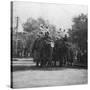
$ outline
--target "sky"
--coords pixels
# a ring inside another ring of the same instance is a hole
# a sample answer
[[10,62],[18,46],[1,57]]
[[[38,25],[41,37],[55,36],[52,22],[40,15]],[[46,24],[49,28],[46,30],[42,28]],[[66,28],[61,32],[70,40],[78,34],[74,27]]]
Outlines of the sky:
[[72,20],[72,18],[77,16],[81,14],[81,13],[88,14],[88,7],[85,5],[73,5],[69,4],[71,5],[67,4],[56,4],[40,3],[34,3],[26,1],[27,2],[23,1],[14,1],[13,6],[13,15],[14,21],[13,19],[14,24],[16,23],[16,19],[14,18],[18,16],[19,18],[19,30],[22,30],[22,23],[26,22],[26,20],[30,17],[37,19],[37,18],[41,17],[45,19],[45,20],[49,20],[50,23],[55,25],[57,29],[59,28],[66,29],[71,28],[72,23],[73,25]]

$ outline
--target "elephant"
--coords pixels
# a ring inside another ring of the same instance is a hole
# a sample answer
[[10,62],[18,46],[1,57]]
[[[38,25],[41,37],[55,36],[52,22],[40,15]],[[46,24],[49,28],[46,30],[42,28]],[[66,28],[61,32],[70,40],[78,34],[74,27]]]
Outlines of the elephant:
[[59,39],[55,41],[55,46],[53,50],[53,56],[54,66],[56,66],[56,62],[58,62],[60,67],[61,66],[64,64],[65,57],[67,52],[67,48],[63,40],[61,39]]
[[54,45],[51,45],[54,43],[52,39],[48,36],[46,35],[47,36],[37,38],[34,43],[32,48],[33,58],[34,58],[34,62],[36,62],[36,65],[39,66],[40,64],[41,67],[46,66],[51,66],[52,62],[52,57],[53,49]]

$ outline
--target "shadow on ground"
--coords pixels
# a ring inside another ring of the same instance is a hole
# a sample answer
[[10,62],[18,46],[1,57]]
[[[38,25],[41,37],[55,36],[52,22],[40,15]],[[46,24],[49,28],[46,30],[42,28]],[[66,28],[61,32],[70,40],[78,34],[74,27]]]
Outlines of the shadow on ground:
[[41,70],[45,71],[43,70],[48,71],[60,70],[73,69],[87,69],[87,67],[74,66],[70,66],[58,67],[42,67],[30,66],[11,66],[11,70],[12,72],[19,71],[32,70]]

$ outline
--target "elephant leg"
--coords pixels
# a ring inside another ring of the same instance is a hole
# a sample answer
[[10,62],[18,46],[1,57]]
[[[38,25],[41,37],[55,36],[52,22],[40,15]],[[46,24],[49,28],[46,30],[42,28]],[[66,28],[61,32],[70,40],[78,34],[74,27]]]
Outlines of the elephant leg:
[[46,61],[44,59],[43,64],[44,68],[46,65]]
[[40,63],[40,67],[42,67],[42,60]]
[[44,65],[44,61],[43,60],[40,62],[40,66],[43,67]]
[[51,61],[48,60],[48,66],[51,66]]
[[54,62],[54,66],[56,66],[56,59]]
[[61,62],[59,60],[59,68],[61,66]]
[[59,65],[61,68],[62,64],[62,61],[59,61]]
[[48,61],[48,66],[50,66],[50,61]]
[[39,62],[37,60],[36,64],[37,68],[39,66]]

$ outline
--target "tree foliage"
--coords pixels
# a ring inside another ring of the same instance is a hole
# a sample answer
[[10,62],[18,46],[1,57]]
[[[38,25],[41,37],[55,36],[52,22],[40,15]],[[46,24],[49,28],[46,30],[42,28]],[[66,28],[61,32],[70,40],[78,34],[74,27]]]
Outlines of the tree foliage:
[[87,44],[88,40],[87,42],[87,37],[88,27],[87,29],[88,25],[88,20],[87,15],[82,14],[78,16],[73,18],[73,21],[72,30],[69,31],[69,34],[73,43],[77,44],[80,49],[80,50],[85,51],[87,51]]
[[48,29],[50,33],[49,32],[50,37],[54,39],[56,28],[55,26],[50,24],[48,20],[44,20],[43,18],[39,17],[38,19],[30,18],[29,17],[25,23],[23,23],[23,28],[24,32],[17,32],[17,33],[13,31],[13,34],[14,32],[12,39],[13,37],[13,55],[15,56],[16,55],[17,57],[19,53],[23,53],[19,55],[19,56],[22,55],[20,56],[25,56],[26,53],[30,53],[33,46],[34,41],[39,37],[37,36],[41,37],[39,36],[44,36],[44,31],[45,33],[47,29]]

